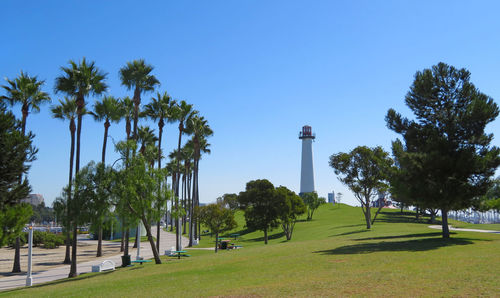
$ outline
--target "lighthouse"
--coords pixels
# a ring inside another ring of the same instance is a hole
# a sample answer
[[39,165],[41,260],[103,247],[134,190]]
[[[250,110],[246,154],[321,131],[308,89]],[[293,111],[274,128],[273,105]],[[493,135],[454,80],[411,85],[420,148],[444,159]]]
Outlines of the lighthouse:
[[313,192],[315,191],[314,184],[313,158],[312,147],[312,143],[315,138],[315,134],[313,134],[311,126],[302,126],[302,130],[299,134],[299,137],[302,141],[302,148],[301,171],[300,194],[304,193]]

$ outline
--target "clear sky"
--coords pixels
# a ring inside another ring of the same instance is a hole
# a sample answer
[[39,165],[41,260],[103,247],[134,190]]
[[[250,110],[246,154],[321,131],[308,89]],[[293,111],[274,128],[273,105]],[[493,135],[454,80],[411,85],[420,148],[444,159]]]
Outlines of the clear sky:
[[[397,135],[386,128],[384,117],[390,107],[411,117],[403,102],[416,71],[428,68],[441,61],[472,72],[472,81],[479,89],[500,102],[500,2],[496,1],[144,1],[1,1],[0,6],[0,84],[5,85],[4,77],[15,78],[22,70],[47,81],[43,89],[51,94],[54,105],[62,95],[53,95],[54,81],[68,61],[86,57],[108,74],[109,94],[117,97],[132,96],[120,83],[118,72],[128,61],[143,58],[155,67],[153,72],[161,82],[158,92],[168,91],[174,98],[187,100],[207,118],[215,134],[210,139],[212,154],[205,156],[200,164],[200,200],[208,203],[224,193],[241,192],[249,180],[267,178],[276,186],[282,185],[299,192],[301,142],[297,135],[303,125],[311,125],[317,137],[313,146],[316,189],[322,197],[333,190],[344,193],[343,202],[356,204],[354,197],[337,179],[328,162],[330,154],[348,151],[359,145],[390,147]],[[41,112],[28,117],[27,128],[36,134],[35,142],[39,150],[38,159],[33,164],[28,176],[34,192],[42,194],[49,205],[67,182],[69,153],[69,132],[67,123],[52,118],[47,104]],[[82,166],[91,160],[100,160],[104,125],[86,116],[82,133]],[[178,132],[176,126],[168,125],[162,146],[172,151]],[[124,122],[110,126],[110,135],[116,141],[125,138]],[[489,132],[500,133],[500,119],[486,127]],[[106,159],[111,162],[118,158],[110,142]],[[142,102],[148,103],[152,94],[145,94]],[[492,143],[500,146],[498,135]],[[96,98],[88,98],[90,107]]]

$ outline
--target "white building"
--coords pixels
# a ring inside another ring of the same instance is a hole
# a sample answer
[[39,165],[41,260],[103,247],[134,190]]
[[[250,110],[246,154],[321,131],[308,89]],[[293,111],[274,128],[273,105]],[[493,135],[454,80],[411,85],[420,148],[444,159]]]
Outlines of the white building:
[[40,194],[29,194],[27,198],[21,200],[21,202],[28,203],[34,206],[37,206],[41,204],[44,200],[43,196]]

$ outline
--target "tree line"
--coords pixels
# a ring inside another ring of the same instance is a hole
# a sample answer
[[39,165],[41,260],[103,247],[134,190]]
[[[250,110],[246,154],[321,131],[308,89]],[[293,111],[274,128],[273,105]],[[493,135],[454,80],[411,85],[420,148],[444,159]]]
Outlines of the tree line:
[[[61,74],[56,78],[54,89],[56,95],[63,95],[58,104],[51,107],[53,117],[68,122],[70,135],[68,184],[54,203],[58,218],[65,228],[67,243],[64,263],[71,263],[69,277],[77,276],[77,230],[79,226],[90,223],[98,227],[98,241],[97,256],[102,255],[102,228],[106,221],[112,220],[115,214],[119,215],[123,233],[121,249],[128,256],[129,228],[140,222],[144,225],[157,263],[161,262],[159,258],[160,228],[160,218],[167,213],[167,200],[171,202],[169,213],[171,224],[176,230],[176,247],[180,250],[180,237],[189,224],[189,246],[199,235],[199,225],[191,215],[199,204],[198,176],[200,156],[211,151],[207,138],[213,134],[207,120],[186,101],[173,99],[166,91],[159,92],[160,83],[153,73],[154,68],[142,59],[129,62],[119,70],[118,74],[122,85],[132,92],[132,97],[117,98],[109,94],[108,77],[94,62],[84,58],[80,61],[69,61],[68,65],[61,67]],[[32,144],[34,135],[25,132],[26,121],[30,113],[39,111],[41,105],[51,101],[50,96],[41,89],[46,82],[21,71],[19,77],[7,81],[7,85],[2,86],[5,92],[0,103],[3,123],[7,126],[1,132],[7,134],[5,150],[15,151],[1,157],[10,159],[10,168],[2,167],[1,177],[3,185],[0,210],[6,223],[1,235],[1,246],[8,237],[16,237],[31,215],[28,206],[19,203],[31,190],[26,176],[30,163],[35,159],[36,149]],[[82,167],[80,152],[83,141],[81,137],[85,116],[92,116],[95,121],[104,122],[102,156],[100,163],[91,162]],[[115,145],[115,149],[121,158],[111,164],[105,162],[109,127],[123,119],[125,123],[125,138]],[[177,149],[166,156],[161,147],[164,140],[164,127],[166,123],[178,123]],[[12,105],[21,105],[22,119],[17,121],[11,111],[7,111],[6,102]],[[140,119],[151,119],[158,125],[158,132],[147,126],[140,125]],[[20,272],[19,244],[17,245],[13,271]],[[146,105],[142,104],[142,96],[157,91]],[[157,224],[156,244],[152,235],[151,224],[154,220]],[[93,97],[98,98],[91,108],[88,100]],[[169,162],[162,166],[162,160],[167,158]],[[188,140],[183,142],[182,136],[190,136]]]
[[[254,231],[258,230],[264,233],[264,243],[268,245],[268,232],[280,226],[282,228],[287,240],[291,240],[295,225],[300,216],[307,213],[307,221],[312,220],[314,212],[320,205],[325,203],[325,198],[319,197],[316,192],[306,193],[298,195],[284,186],[275,187],[269,180],[265,179],[251,180],[246,185],[246,189],[238,194],[226,194],[217,199],[216,203],[211,204],[198,208],[196,214],[200,221],[208,227],[218,240],[220,233],[229,230],[234,229],[237,225],[234,219],[234,214],[238,209],[243,211],[247,229]],[[217,253],[218,246],[216,240],[215,251]]]

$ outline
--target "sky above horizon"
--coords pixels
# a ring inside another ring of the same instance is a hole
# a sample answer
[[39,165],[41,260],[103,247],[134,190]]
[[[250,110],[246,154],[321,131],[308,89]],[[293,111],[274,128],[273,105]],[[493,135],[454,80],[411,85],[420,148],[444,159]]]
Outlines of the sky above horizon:
[[[243,191],[247,181],[266,178],[276,186],[283,185],[299,193],[300,184],[301,142],[297,136],[303,125],[310,125],[317,137],[313,145],[316,191],[324,197],[333,190],[344,194],[342,201],[352,205],[358,204],[351,192],[341,184],[328,164],[330,154],[351,151],[357,145],[382,146],[387,152],[398,135],[387,129],[384,118],[390,107],[408,117],[413,117],[403,101],[416,72],[441,62],[469,70],[475,86],[499,103],[500,95],[500,3],[495,1],[149,1],[140,3],[133,1],[1,1],[0,25],[3,41],[0,47],[0,85],[6,85],[4,78],[14,79],[21,70],[46,81],[43,89],[51,95],[53,103],[41,107],[41,112],[27,117],[27,129],[33,131],[39,153],[29,172],[32,192],[42,194],[48,206],[59,195],[68,178],[70,136],[67,123],[51,117],[50,109],[63,95],[54,93],[54,81],[71,59],[77,61],[85,57],[107,73],[108,95],[121,97],[134,95],[120,84],[118,72],[128,61],[142,58],[155,67],[153,73],[162,84],[156,91],[167,91],[173,98],[186,100],[208,120],[215,134],[209,140],[212,152],[200,161],[200,201],[211,202],[223,194]],[[82,132],[81,165],[100,159],[104,127],[89,117],[85,117]],[[111,124],[106,160],[110,163],[118,158],[112,144],[125,138],[125,123]],[[176,144],[178,130],[176,125],[166,125],[162,147],[169,153]],[[488,133],[500,133],[500,119],[487,126]],[[150,102],[151,93],[142,95],[143,104]],[[142,125],[148,124],[157,131],[156,123],[142,121]],[[96,98],[86,99],[91,108]],[[500,147],[497,135],[492,144]],[[15,106],[14,111],[20,116],[20,106]]]

